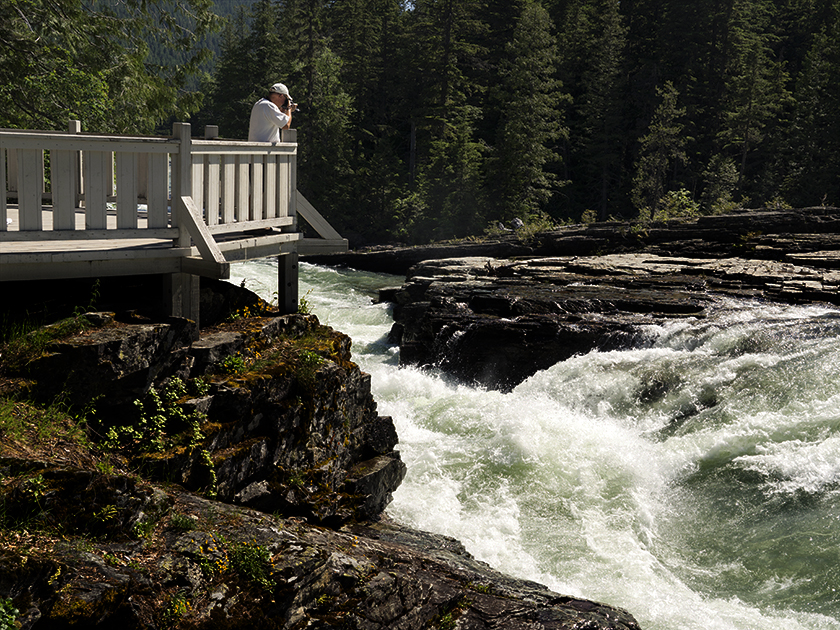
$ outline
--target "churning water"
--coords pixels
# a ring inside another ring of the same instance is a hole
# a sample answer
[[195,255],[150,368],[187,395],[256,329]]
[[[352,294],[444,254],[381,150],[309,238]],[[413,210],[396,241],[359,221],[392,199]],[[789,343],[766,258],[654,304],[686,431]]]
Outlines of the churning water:
[[[455,384],[432,371],[398,367],[398,350],[385,341],[392,321],[386,306],[370,303],[378,288],[402,283],[401,277],[302,265],[301,291],[321,321],[352,337],[354,360],[370,374],[380,414],[393,416],[408,472],[387,513],[410,526],[459,538],[474,556],[511,575],[536,580],[561,593],[601,601],[629,609],[645,630],[776,629],[840,629],[840,311],[818,306],[799,307],[723,301],[710,318],[686,319],[649,329],[650,345],[644,349],[587,354],[559,363],[505,394]],[[270,299],[276,289],[276,266],[268,261],[235,265],[232,278]]]

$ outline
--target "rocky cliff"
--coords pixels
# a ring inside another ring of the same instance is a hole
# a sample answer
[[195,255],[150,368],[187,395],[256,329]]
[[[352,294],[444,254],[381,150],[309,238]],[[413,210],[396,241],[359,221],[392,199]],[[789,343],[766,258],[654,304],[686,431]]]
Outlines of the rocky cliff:
[[382,300],[395,303],[393,340],[400,344],[402,363],[435,366],[466,382],[508,390],[538,371],[576,354],[644,345],[647,341],[646,327],[677,317],[701,317],[721,299],[759,299],[792,303],[817,302],[840,304],[840,209],[824,207],[793,210],[763,210],[663,223],[635,224],[607,223],[568,227],[526,237],[512,234],[502,238],[407,249],[398,247],[321,257],[316,260],[373,270],[408,270],[404,285],[382,293]]
[[474,560],[457,541],[403,528],[381,514],[404,475],[392,419],[378,415],[368,379],[351,360],[349,338],[306,315],[276,317],[254,302],[225,324],[201,330],[188,320],[146,321],[134,314],[87,313],[34,333],[0,350],[0,627],[5,628],[520,628],[639,628],[629,613],[607,606],[558,595],[536,584],[511,579]]

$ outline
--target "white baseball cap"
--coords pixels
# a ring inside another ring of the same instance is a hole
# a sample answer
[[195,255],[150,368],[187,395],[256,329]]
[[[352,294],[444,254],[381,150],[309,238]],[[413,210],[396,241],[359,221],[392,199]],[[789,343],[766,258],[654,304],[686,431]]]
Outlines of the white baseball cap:
[[276,83],[270,87],[269,92],[272,93],[276,93],[285,95],[291,99],[288,89],[284,84],[280,83]]

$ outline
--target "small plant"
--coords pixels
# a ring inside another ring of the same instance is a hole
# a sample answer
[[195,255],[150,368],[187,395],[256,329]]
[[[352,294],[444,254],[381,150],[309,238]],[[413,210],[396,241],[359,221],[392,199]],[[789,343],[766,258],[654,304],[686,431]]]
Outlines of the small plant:
[[308,298],[312,292],[312,289],[310,289],[303,296],[299,298],[297,312],[299,314],[312,314],[312,305]]
[[689,191],[683,188],[675,191],[671,191],[667,193],[660,203],[652,218],[655,221],[664,221],[675,218],[692,217],[696,217],[699,213],[700,207],[698,203],[694,201]]
[[205,396],[209,393],[210,387],[210,383],[205,378],[201,377],[197,377],[192,381],[193,387],[197,395],[201,396]]
[[210,539],[200,545],[198,560],[199,565],[205,576],[210,577],[223,574],[228,571],[230,564],[230,558],[227,549],[227,542],[223,536],[216,537],[215,533],[210,533]]
[[274,586],[271,577],[272,572],[271,561],[271,554],[267,547],[253,543],[243,542],[236,545],[231,552],[231,563],[233,567],[240,576],[256,584],[265,590],[269,590]]
[[134,538],[139,540],[148,538],[154,529],[155,523],[152,519],[145,520],[141,520],[134,524],[131,531]]
[[18,609],[14,605],[13,600],[6,598],[0,598],[0,630],[16,630],[19,626],[15,623],[20,613]]
[[170,524],[175,528],[184,531],[194,530],[197,526],[195,519],[194,519],[189,516],[179,513],[174,513],[170,518]]
[[106,434],[105,447],[109,449],[116,449],[124,445],[135,448],[141,452],[161,452],[172,444],[171,431],[181,431],[190,447],[194,447],[204,439],[200,429],[204,416],[196,411],[188,416],[176,402],[187,394],[186,384],[180,379],[172,378],[161,394],[153,389],[149,392],[147,403],[137,399],[134,403],[139,412],[139,417],[135,424],[109,428]]
[[118,511],[115,505],[107,505],[93,513],[93,518],[95,522],[106,523],[117,518]]
[[597,215],[596,211],[591,209],[586,209],[582,214],[581,219],[581,223],[587,224],[591,224],[597,222]]
[[298,355],[296,365],[295,374],[298,380],[304,387],[309,388],[314,386],[316,379],[316,374],[319,368],[324,361],[322,357],[316,353],[306,350],[301,350]]
[[182,617],[188,614],[191,609],[191,605],[185,593],[180,591],[170,596],[169,600],[163,609],[160,614],[160,623],[163,628],[171,628],[175,627]]
[[221,373],[231,375],[240,374],[246,371],[247,367],[247,361],[242,356],[238,355],[228,355],[217,364]]

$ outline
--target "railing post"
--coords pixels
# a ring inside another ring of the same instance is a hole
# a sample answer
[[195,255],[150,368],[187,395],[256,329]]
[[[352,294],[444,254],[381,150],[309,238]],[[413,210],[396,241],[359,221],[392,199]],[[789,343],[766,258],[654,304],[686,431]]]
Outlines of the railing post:
[[[172,173],[172,188],[170,204],[172,211],[172,225],[179,227],[178,247],[191,247],[190,235],[183,221],[178,218],[185,212],[189,212],[182,201],[182,197],[192,197],[192,166],[191,143],[191,127],[189,123],[173,123],[173,136],[180,141],[177,157],[173,162]],[[164,302],[168,313],[173,316],[184,317],[199,323],[200,278],[191,274],[181,273],[164,275]]]
[[[81,207],[82,200],[84,193],[84,182],[83,175],[84,171],[83,164],[83,155],[81,151],[76,151],[73,160],[73,171],[71,176],[72,182],[72,191],[74,208]],[[68,126],[68,134],[77,135],[81,133],[81,121],[77,120],[70,120]]]

